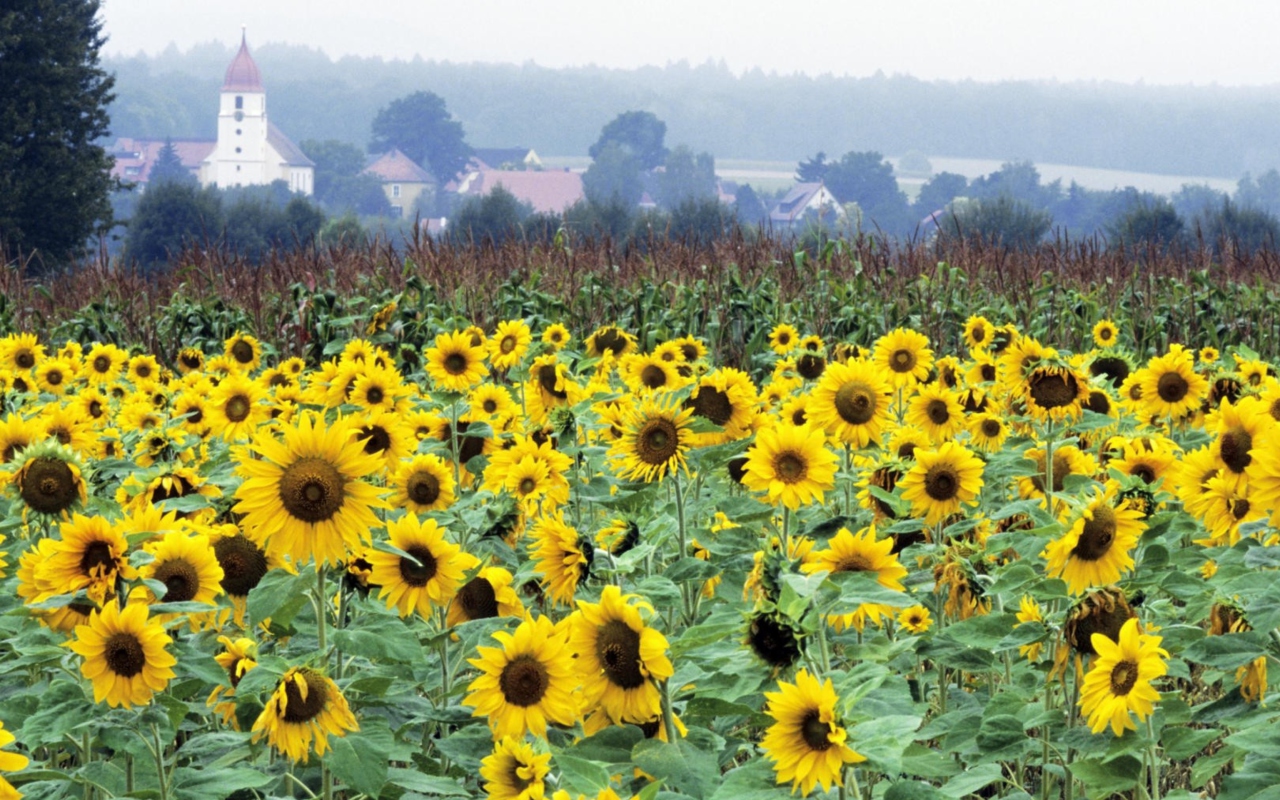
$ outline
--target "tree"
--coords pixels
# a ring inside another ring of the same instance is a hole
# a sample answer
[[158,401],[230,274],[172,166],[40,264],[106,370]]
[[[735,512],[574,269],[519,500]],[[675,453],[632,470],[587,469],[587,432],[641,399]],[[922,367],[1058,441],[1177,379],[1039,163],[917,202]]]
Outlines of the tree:
[[109,195],[116,182],[109,176],[111,161],[100,142],[109,132],[108,104],[112,102],[114,78],[99,66],[99,51],[104,43],[99,0],[9,0],[0,12],[0,248],[40,254],[53,263],[65,263],[82,254],[89,237],[110,227],[111,211]]
[[1226,194],[1213,188],[1206,184],[1183,184],[1179,190],[1171,195],[1170,199],[1175,209],[1180,216],[1188,220],[1211,214],[1214,209],[1220,207],[1227,198]]
[[1128,247],[1142,249],[1154,247],[1162,252],[1183,243],[1185,225],[1169,200],[1161,198],[1153,202],[1137,202],[1105,228],[1109,238]]
[[963,238],[1013,249],[1029,249],[1037,245],[1052,226],[1053,218],[1049,212],[1035,208],[1025,201],[1002,195],[994,199],[974,200],[955,204],[950,212],[939,218],[938,235]]
[[628,207],[635,207],[644,191],[641,176],[641,165],[639,160],[620,144],[610,141],[593,155],[593,162],[583,175],[583,188],[587,199],[597,204],[621,203]]
[[929,179],[933,173],[933,167],[928,158],[921,151],[912,150],[904,154],[899,160],[896,171],[899,175]]
[[420,91],[394,101],[379,111],[372,125],[373,137],[369,145],[369,153],[382,153],[396,147],[433,175],[441,185],[450,181],[465,167],[473,151],[466,142],[462,125],[451,117],[442,98],[430,92]]
[[197,182],[195,176],[184,166],[170,138],[166,142],[157,155],[156,163],[152,167],[148,176],[148,183],[154,186],[164,182],[175,182],[193,185]]
[[735,196],[736,216],[741,223],[749,225],[759,224],[767,219],[769,211],[756,192],[750,184],[743,184],[738,190]]
[[148,189],[139,200],[133,216],[129,222],[125,240],[125,256],[148,271],[163,267],[171,257],[175,257],[185,248],[194,244],[216,240],[224,227],[220,196],[214,188],[201,189],[193,185],[173,182],[163,182]]
[[1276,250],[1280,245],[1280,220],[1262,210],[1241,207],[1226,198],[1218,209],[1201,212],[1194,225],[1220,258],[1226,251],[1242,254],[1251,254],[1263,249]]
[[913,213],[917,219],[922,219],[927,215],[944,208],[949,203],[966,191],[969,182],[963,175],[942,171],[923,184],[914,204]]
[[589,155],[595,160],[610,145],[617,145],[637,161],[641,170],[650,171],[663,163],[668,151],[664,144],[666,124],[650,111],[630,111],[621,114],[604,126],[598,139],[589,149]]
[[694,199],[690,198],[685,200],[672,210],[670,219],[669,236],[674,240],[705,247],[726,236],[733,227],[735,219],[731,210],[714,197]]
[[664,162],[664,169],[657,177],[659,200],[663,208],[674,209],[686,202],[697,202],[718,197],[714,158],[711,154],[704,152],[695,155],[689,147],[681,145],[670,152]]
[[906,195],[899,189],[891,164],[878,152],[851,152],[845,154],[839,161],[829,164],[825,176],[825,185],[842,204],[854,202],[862,209],[867,225],[878,227],[890,233],[906,233],[912,226]]
[[795,177],[797,182],[808,183],[814,183],[823,181],[829,166],[824,151],[819,151],[815,156],[807,161],[799,163]]
[[1048,208],[1061,197],[1062,192],[1060,180],[1042,186],[1040,179],[1040,174],[1031,161],[1005,162],[1000,169],[988,175],[976,178],[970,183],[967,194],[973,199],[993,199],[1004,196],[1023,201],[1037,208]]
[[498,245],[512,238],[520,238],[522,230],[521,222],[532,213],[532,207],[520,201],[503,186],[499,185],[484,196],[470,198],[463,204],[449,224],[449,234],[455,241]]
[[1280,213],[1280,173],[1275,168],[1261,174],[1255,180],[1247,173],[1238,183],[1234,201],[1239,206],[1261,210],[1271,214]]

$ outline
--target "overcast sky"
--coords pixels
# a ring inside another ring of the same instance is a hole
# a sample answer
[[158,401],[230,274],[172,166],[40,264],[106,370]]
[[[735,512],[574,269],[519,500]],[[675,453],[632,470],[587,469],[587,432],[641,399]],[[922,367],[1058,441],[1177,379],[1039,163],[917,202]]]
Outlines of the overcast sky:
[[1146,83],[1252,85],[1280,83],[1274,40],[1280,25],[1280,4],[1269,0],[1077,0],[1073,3],[1044,0],[739,0],[452,0],[217,0],[102,0],[108,54],[156,53],[172,42],[183,48],[210,41],[233,42],[247,24],[250,43],[287,42],[317,47],[333,58],[346,54],[472,62],[533,62],[550,68],[591,64],[625,68],[679,61],[724,60],[735,72],[757,66],[769,71],[866,76],[880,70],[931,79],[1095,79]]

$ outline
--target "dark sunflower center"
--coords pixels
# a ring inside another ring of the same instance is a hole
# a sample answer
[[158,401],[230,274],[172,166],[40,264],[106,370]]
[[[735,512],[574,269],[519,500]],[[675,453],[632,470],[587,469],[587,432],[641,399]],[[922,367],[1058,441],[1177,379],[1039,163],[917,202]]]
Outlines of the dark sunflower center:
[[279,497],[286,511],[296,519],[309,523],[323,522],[335,516],[343,506],[345,479],[335,466],[322,458],[308,457],[298,460],[286,467],[279,478]]
[[727,393],[711,387],[699,387],[697,396],[690,399],[686,404],[693,408],[695,414],[704,418],[719,426],[724,426],[732,416],[733,408]]
[[1113,669],[1110,676],[1111,693],[1116,696],[1125,696],[1130,692],[1136,683],[1138,676],[1138,667],[1133,661],[1120,661]]
[[229,399],[225,407],[225,413],[229,421],[233,423],[238,423],[243,421],[248,418],[251,409],[251,405],[248,398],[243,395],[235,395]]
[[102,541],[93,541],[86,546],[80,561],[80,570],[83,575],[92,576],[97,572],[105,573],[114,570],[117,562],[111,551],[111,547],[109,543]]
[[1222,460],[1234,473],[1243,473],[1252,461],[1251,451],[1252,443],[1252,436],[1242,428],[1233,428],[1220,436],[1220,451]]
[[291,679],[285,680],[286,707],[283,716],[285,722],[299,724],[312,720],[324,711],[328,697],[328,688],[322,676],[309,670],[303,670],[299,673],[303,678],[308,690],[304,699],[295,681]]
[[412,501],[420,505],[431,505],[440,497],[440,486],[439,481],[434,475],[427,472],[417,472],[409,477],[407,484],[407,494]]
[[24,370],[30,369],[35,363],[34,353],[29,350],[23,350],[16,355],[15,362],[18,367]]
[[915,354],[911,351],[906,349],[897,349],[891,355],[889,361],[890,368],[895,372],[904,373],[912,371],[916,364],[917,359]]
[[596,337],[595,341],[597,349],[602,353],[609,352],[618,353],[625,349],[627,342],[626,337],[620,329],[614,328],[609,328],[600,332]]
[[251,344],[243,340],[235,342],[231,349],[231,353],[234,359],[241,364],[248,364],[252,362],[254,357],[254,350]]
[[998,437],[1002,430],[1002,425],[1000,421],[992,418],[986,418],[981,424],[981,432],[985,437],[992,438]]
[[516,346],[516,339],[512,336],[505,336],[500,343],[500,351],[504,354],[509,354],[515,350]]
[[875,393],[870,386],[860,381],[851,381],[846,383],[838,389],[835,395],[834,404],[838,415],[846,422],[852,425],[860,425],[869,422],[873,417],[877,408]]
[[899,458],[906,459],[913,459],[917,444],[909,441],[901,444],[897,449],[896,453]]
[[248,670],[243,671],[239,668],[241,663],[246,659],[237,659],[226,667],[228,678],[232,688],[236,688]]
[[806,460],[799,454],[789,451],[785,451],[776,455],[773,464],[776,475],[785,483],[792,484],[803,480],[807,473],[807,467]]
[[369,404],[373,405],[377,405],[383,402],[385,395],[383,390],[379,387],[371,387],[366,394],[366,398]]
[[194,565],[183,559],[172,559],[161,564],[155,569],[154,578],[166,585],[167,591],[163,598],[163,602],[184,602],[192,600],[198,593],[201,587],[198,573]]
[[[183,365],[190,369],[195,369],[201,366],[202,360],[199,355],[189,353],[182,356],[181,359]],[[105,371],[105,369],[99,371]]]
[[1131,470],[1131,475],[1141,478],[1145,484],[1149,484],[1154,483],[1157,477],[1155,471],[1151,465],[1143,463],[1138,463]]
[[104,411],[101,401],[95,399],[90,401],[87,409],[90,415],[95,418],[99,418],[103,415]]
[[995,364],[985,363],[980,368],[980,375],[983,382],[991,382],[995,381],[997,374]]
[[976,343],[980,343],[986,340],[987,331],[984,325],[979,324],[972,327],[971,334],[972,340]]
[[451,375],[461,375],[467,372],[468,364],[468,358],[463,354],[455,352],[447,354],[443,361],[443,365],[446,371]]
[[1072,552],[1073,556],[1086,561],[1096,561],[1107,555],[1114,541],[1117,527],[1116,515],[1109,506],[1101,505],[1094,508],[1092,519],[1086,521],[1076,546]]
[[756,655],[769,664],[776,667],[785,667],[795,663],[801,654],[793,631],[770,616],[762,615],[752,621],[747,640]]
[[43,457],[34,460],[27,466],[20,484],[20,493],[27,506],[34,511],[46,514],[60,513],[70,507],[78,497],[76,482],[73,472],[67,463],[57,458]]
[[821,376],[825,370],[826,362],[824,358],[820,356],[812,354],[805,354],[798,359],[797,364],[797,372],[803,377],[808,380],[815,380]]
[[1175,372],[1169,372],[1160,376],[1157,383],[1157,392],[1162,401],[1169,403],[1176,403],[1182,401],[1189,391],[1189,386],[1186,380],[1179,374]]
[[805,742],[814,751],[824,751],[831,747],[831,743],[828,737],[831,731],[830,725],[821,720],[820,712],[816,709],[810,709],[802,719],[800,729],[801,735]]
[[788,345],[791,341],[791,336],[788,332],[784,331],[777,334],[777,343],[784,346]]
[[372,425],[361,429],[360,438],[365,440],[364,452],[370,455],[385,452],[392,444],[389,432],[383,427],[379,425]]
[[640,374],[640,379],[643,385],[651,389],[659,388],[665,385],[667,380],[667,376],[665,371],[659,367],[653,364],[648,364],[642,370]]
[[49,371],[46,375],[46,382],[53,386],[59,386],[63,381],[63,374],[58,370],[54,369]]
[[859,554],[851,554],[841,558],[836,567],[836,572],[860,572],[871,571],[871,566],[865,558]]
[[[1053,472],[1053,492],[1059,492],[1063,491],[1065,478],[1071,473],[1071,463],[1068,457],[1060,451],[1054,453],[1052,464]],[[1044,457],[1042,454],[1037,460],[1039,468],[1038,474],[1032,477],[1032,483],[1037,490],[1043,493],[1045,485],[1045,476]]]
[[1028,381],[1031,398],[1041,407],[1047,409],[1054,409],[1069,405],[1076,399],[1079,387],[1076,378],[1069,374],[1048,373],[1039,371],[1032,374]]
[[507,701],[514,705],[525,707],[537,704],[546,693],[549,686],[549,676],[545,666],[534,657],[529,655],[521,655],[510,661],[504,668],[499,677],[499,687]]
[[1094,360],[1090,366],[1090,373],[1095,376],[1105,376],[1113,386],[1118,386],[1127,378],[1131,371],[1128,362],[1119,357],[1108,356]]
[[950,419],[950,414],[948,406],[945,401],[935,399],[928,402],[925,412],[932,423],[936,425],[945,425]]
[[658,466],[663,465],[677,455],[679,448],[679,431],[673,422],[665,418],[656,418],[645,421],[636,437],[636,453],[638,458],[646,464]]
[[597,631],[596,654],[606,676],[611,683],[624,689],[633,689],[642,685],[645,679],[640,668],[640,634],[632,629],[624,621],[615,619],[607,622]]
[[523,496],[531,493],[537,489],[537,482],[531,477],[525,477],[520,480],[518,487],[518,493]]
[[794,410],[791,415],[792,424],[798,427],[806,424],[807,420],[806,410],[802,407]]
[[190,423],[194,425],[197,425],[201,423],[203,419],[203,409],[197,406],[190,409],[187,413],[187,417]]
[[491,414],[495,413],[497,409],[497,405],[496,401],[490,398],[486,398],[482,404],[482,408],[486,414]]
[[102,374],[107,373],[111,367],[111,359],[104,355],[100,355],[93,360],[93,368],[95,372]]
[[110,636],[104,644],[103,657],[109,669],[116,675],[126,678],[130,678],[142,672],[146,664],[145,652],[137,637],[133,633],[125,632],[119,632]]
[[402,557],[399,561],[399,569],[402,579],[408,584],[415,587],[425,586],[437,573],[437,560],[428,548],[420,545],[414,545],[404,548],[405,552],[414,557],[421,564],[415,564],[411,561]]
[[1113,331],[1109,328],[1103,327],[1099,332],[1099,338],[1105,341],[1109,341],[1113,335]]
[[484,619],[498,617],[499,609],[494,588],[487,579],[477,576],[463,586],[456,595],[456,600],[461,606],[468,620]]
[[58,440],[61,445],[69,445],[72,437],[70,427],[61,425],[49,427],[48,433]]
[[944,464],[937,464],[930,468],[925,475],[924,482],[925,491],[928,496],[937,501],[947,501],[955,498],[961,487],[960,477],[951,466]]
[[1244,498],[1232,500],[1230,508],[1233,517],[1238,521],[1243,519],[1248,513],[1250,508],[1250,504],[1248,500]]
[[1090,393],[1085,405],[1088,410],[1101,414],[1109,414],[1111,407],[1110,397],[1104,392],[1093,389]]
[[224,591],[235,597],[244,597],[257,586],[268,570],[268,563],[264,552],[243,535],[219,539],[214,545],[215,556],[223,570],[224,576],[220,583]]
[[556,398],[562,400],[568,397],[567,392],[556,387],[559,379],[558,372],[554,364],[544,364],[538,368],[537,375],[539,384],[543,391]]

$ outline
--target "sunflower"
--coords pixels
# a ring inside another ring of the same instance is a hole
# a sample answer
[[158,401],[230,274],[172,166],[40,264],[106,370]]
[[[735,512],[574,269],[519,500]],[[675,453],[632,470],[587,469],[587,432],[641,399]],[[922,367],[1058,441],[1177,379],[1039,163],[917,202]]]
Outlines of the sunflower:
[[613,722],[640,724],[661,713],[661,698],[656,681],[668,679],[673,675],[673,667],[666,655],[667,640],[661,633],[645,624],[641,611],[652,613],[652,607],[634,595],[623,595],[617,585],[604,587],[599,603],[581,602],[569,621],[570,628],[569,645],[576,658],[574,662],[581,678],[584,704],[588,707],[601,707]]
[[1106,465],[1108,469],[1117,470],[1125,475],[1137,477],[1153,491],[1159,488],[1164,478],[1177,462],[1179,452],[1176,443],[1162,437],[1154,438],[1145,438],[1125,441],[1118,454],[1110,458]]
[[95,703],[106,701],[110,707],[131,707],[149,704],[154,692],[163,690],[175,674],[171,668],[178,662],[165,648],[173,643],[158,620],[148,620],[148,607],[143,604],[129,604],[122,611],[116,603],[108,603],[101,610],[92,612],[89,623],[75,627],[76,639],[68,647],[82,657],[81,671],[93,684]]
[[945,442],[936,450],[916,451],[916,463],[899,482],[903,498],[911,503],[913,515],[924,516],[926,525],[933,525],[960,511],[962,504],[975,505],[978,493],[984,484],[982,477],[984,466],[982,461],[966,448],[954,442]]
[[1266,514],[1266,508],[1251,501],[1247,492],[1247,484],[1219,475],[1208,480],[1204,486],[1203,496],[1197,504],[1196,511],[1209,533],[1209,537],[1193,540],[1204,546],[1234,546],[1240,539],[1239,528],[1242,524],[1263,518]]
[[15,461],[16,471],[12,480],[24,505],[24,513],[30,512],[51,517],[62,517],[87,501],[87,491],[79,462],[73,452],[51,440],[27,447]]
[[60,540],[56,541],[52,554],[40,564],[37,570],[37,578],[55,589],[54,594],[70,594],[85,588],[90,599],[101,606],[107,594],[114,591],[117,578],[133,579],[137,575],[126,558],[127,544],[125,537],[100,516],[89,517],[74,513],[69,521],[60,526]]
[[800,339],[799,331],[794,326],[787,323],[780,323],[773,328],[768,335],[770,347],[777,354],[784,355],[796,348]]
[[1092,634],[1092,644],[1099,657],[1085,676],[1078,704],[1082,713],[1088,716],[1088,722],[1093,733],[1100,733],[1109,725],[1116,736],[1122,736],[1124,731],[1137,729],[1129,713],[1135,713],[1141,722],[1154,713],[1154,704],[1161,696],[1151,685],[1151,681],[1166,674],[1168,653],[1159,647],[1162,637],[1140,633],[1138,620],[1134,618],[1124,622],[1117,642],[1100,633]]
[[522,358],[527,352],[532,341],[532,335],[529,327],[523,320],[517,319],[499,322],[496,330],[488,345],[490,364],[496,370],[507,370],[519,365]]
[[365,412],[382,411],[387,412],[394,411],[409,394],[409,390],[404,384],[402,375],[392,366],[381,367],[369,362],[361,370],[352,385],[347,401],[358,406]]
[[429,617],[434,607],[442,607],[450,603],[463,582],[465,574],[479,565],[479,561],[445,539],[445,531],[432,519],[421,520],[414,514],[407,514],[386,525],[390,544],[413,558],[376,550],[368,551],[367,559],[373,569],[369,582],[380,587],[379,598],[385,598],[388,608],[396,607],[401,617],[408,617],[415,609],[424,618]]
[[1072,420],[1081,415],[1084,403],[1088,400],[1090,387],[1087,378],[1069,367],[1042,360],[1027,371],[1021,386],[1021,397],[1029,414],[1040,422]]
[[543,424],[548,421],[550,412],[557,408],[575,404],[581,395],[580,387],[570,378],[566,365],[559,361],[555,353],[549,353],[535,359],[529,369],[529,381],[525,382],[524,396],[527,409],[527,418],[538,424]]
[[389,499],[392,506],[402,508],[416,514],[446,509],[456,501],[456,487],[453,472],[448,462],[435,454],[421,454],[402,462],[392,475],[388,485],[393,490]]
[[861,360],[829,365],[812,392],[810,416],[814,424],[822,427],[837,440],[860,448],[879,442],[882,428],[890,423],[891,388],[880,371],[874,366]]
[[780,503],[793,510],[813,502],[822,502],[825,491],[834,489],[837,458],[826,446],[826,437],[822,430],[804,426],[781,425],[762,429],[748,452],[743,484],[752,491],[767,492],[769,503]]
[[547,345],[554,351],[560,350],[569,344],[572,337],[567,327],[560,323],[554,323],[547,326],[543,331],[540,338],[542,342]]
[[436,338],[434,346],[426,351],[426,372],[438,388],[456,392],[465,392],[481,381],[489,372],[484,364],[485,352],[482,346],[473,344],[471,336],[464,332],[440,333]]
[[[372,509],[386,507],[379,489],[360,480],[382,466],[378,457],[366,454],[363,443],[355,437],[350,423],[340,419],[331,426],[312,413],[301,414],[295,424],[280,427],[281,440],[268,431],[256,436],[236,469],[244,479],[235,494],[238,502],[233,511],[244,516],[242,524],[254,540],[279,553],[287,554],[299,565],[313,559],[318,565],[342,563],[348,549],[369,541],[369,530],[380,525]],[[247,453],[254,453],[259,458],[247,458]]]
[[653,355],[632,355],[624,358],[622,364],[622,373],[631,391],[637,394],[652,392],[673,390],[679,388],[686,382],[680,374],[675,363],[666,361]]
[[276,561],[269,556],[265,550],[232,526],[224,526],[223,530],[211,537],[214,555],[223,571],[223,577],[219,584],[231,599],[236,609],[238,618],[242,618],[249,592],[258,585]]
[[[469,412],[468,419],[475,421],[501,422],[520,413],[520,407],[506,387],[485,383],[472,390],[468,397]],[[500,423],[494,427],[501,427]]]
[[350,418],[356,440],[360,442],[366,455],[375,456],[382,458],[384,468],[393,469],[413,453],[417,446],[417,439],[400,414],[394,411],[375,410]]
[[588,355],[598,358],[607,354],[617,357],[627,355],[636,348],[636,337],[615,325],[606,325],[593,332],[585,342]]
[[586,579],[589,573],[594,550],[590,543],[571,526],[566,524],[560,512],[552,512],[539,517],[532,531],[532,536],[536,545],[532,555],[536,558],[534,573],[540,576],[543,586],[555,604],[573,605],[575,592],[580,582]]
[[1152,358],[1147,367],[1141,385],[1141,402],[1146,414],[1156,417],[1180,419],[1195,411],[1207,396],[1209,389],[1208,381],[1195,371],[1191,353],[1175,346],[1166,355]]
[[42,391],[59,397],[65,394],[74,376],[74,371],[70,363],[62,359],[51,358],[42,361],[35,371],[35,378],[36,384]]
[[927,432],[933,442],[938,443],[951,439],[964,425],[964,412],[957,393],[941,385],[931,384],[924,387],[909,401],[906,416],[906,422]]
[[[1019,624],[1025,624],[1034,622],[1043,623],[1044,619],[1040,605],[1031,595],[1025,595],[1020,599],[1019,610],[1016,614],[1016,618]],[[1026,658],[1030,662],[1038,662],[1044,642],[1034,642],[1029,644],[1019,646],[1019,655]]]
[[898,622],[904,629],[913,634],[925,633],[932,625],[932,621],[929,610],[925,606],[917,604],[902,610],[898,616]]
[[232,725],[236,731],[240,730],[236,714],[235,691],[244,675],[257,666],[256,656],[257,644],[253,639],[242,637],[233,640],[226,636],[219,636],[217,641],[223,645],[224,651],[215,656],[215,660],[227,673],[230,686],[218,685],[213,689],[206,701],[206,706],[211,707],[221,717],[223,724]]
[[595,539],[596,545],[616,557],[620,556],[633,549],[641,540],[641,530],[634,520],[615,517],[611,519],[608,524],[597,532]]
[[254,743],[265,737],[272,748],[288,757],[291,761],[307,763],[312,750],[320,757],[329,749],[328,736],[344,737],[348,731],[359,731],[359,726],[338,686],[321,672],[307,667],[292,667],[284,674],[252,727]]
[[0,423],[0,465],[13,462],[26,447],[44,437],[43,425],[38,420],[27,420],[16,414],[8,414]]
[[240,371],[244,373],[252,373],[261,364],[262,347],[259,341],[254,337],[239,331],[224,342],[224,356]]
[[1001,416],[991,413],[980,413],[970,419],[969,424],[970,441],[980,450],[987,453],[999,452],[1009,434],[1009,429],[1007,424]]
[[[1056,494],[1063,492],[1066,478],[1070,475],[1093,476],[1098,470],[1097,460],[1074,445],[1056,445],[1053,450],[1052,469],[1052,492]],[[1034,448],[1026,450],[1022,457],[1034,463],[1034,473],[1018,480],[1019,495],[1024,498],[1044,498],[1046,482],[1046,454],[1043,448]]]
[[485,782],[483,787],[489,800],[543,800],[545,789],[545,779],[549,773],[551,754],[537,754],[532,745],[515,738],[505,736],[496,742],[492,753],[482,759],[479,774]]
[[17,333],[0,340],[0,363],[3,363],[16,373],[24,373],[34,368],[45,356],[45,349],[34,334],[24,333]]
[[1114,347],[1118,339],[1119,330],[1115,323],[1108,319],[1103,319],[1094,325],[1092,332],[1092,338],[1097,347],[1102,348],[1109,348]]
[[680,407],[678,399],[672,393],[646,397],[629,415],[621,437],[613,445],[610,452],[615,467],[623,478],[648,482],[657,481],[686,467],[685,454],[692,443],[693,435],[689,426],[694,410]]
[[499,617],[525,617],[526,613],[519,596],[513,587],[513,577],[509,571],[500,567],[486,566],[458,589],[448,609],[445,623],[450,627],[469,621]]
[[1116,583],[1123,573],[1135,566],[1131,552],[1145,528],[1141,512],[1132,508],[1127,500],[1117,500],[1115,484],[1095,493],[1085,507],[1072,518],[1062,520],[1068,527],[1062,537],[1049,543],[1042,554],[1047,561],[1047,576],[1065,580],[1071,593],[1076,595],[1091,588]]
[[970,350],[984,350],[989,346],[994,330],[989,320],[983,316],[973,315],[966,320],[963,330],[963,340]]
[[[901,581],[908,573],[892,552],[894,538],[877,539],[874,523],[855,535],[845,527],[829,540],[827,549],[810,552],[800,570],[807,574],[823,571],[833,574],[852,572],[871,572],[876,574],[878,584],[894,591],[905,591]],[[879,626],[882,616],[892,616],[893,608],[885,604],[863,603],[851,612],[830,615],[829,621],[838,632],[850,627],[862,632],[867,621]]]
[[757,390],[750,377],[740,370],[722,367],[700,378],[684,406],[692,409],[693,414],[723,428],[722,435],[702,434],[698,437],[701,443],[710,444],[741,438],[748,434],[754,417],[753,409],[758,401]]
[[[0,752],[0,772],[12,772],[26,769],[29,763],[29,758],[17,752]],[[0,798],[16,800],[22,796],[0,777]],[[7,747],[15,741],[14,735],[4,729],[3,723],[0,721],[0,748]]]
[[842,787],[844,765],[865,762],[865,758],[846,745],[847,733],[835,711],[838,700],[830,677],[822,684],[804,668],[797,673],[795,685],[779,680],[779,691],[764,693],[768,703],[766,712],[774,721],[760,743],[766,758],[773,761],[778,784],[791,782],[793,794],[798,787],[807,796],[820,782],[825,792],[834,784]]
[[933,352],[929,347],[929,341],[925,335],[910,329],[899,328],[879,338],[875,344],[873,358],[874,364],[881,374],[887,376],[893,387],[901,388],[927,380],[933,361]]
[[766,611],[757,609],[750,617],[747,626],[745,643],[757,657],[768,665],[775,671],[792,667],[801,657],[800,643],[804,637],[804,633],[798,629],[797,624],[776,610]]
[[184,376],[189,374],[202,372],[205,364],[205,354],[200,348],[192,347],[187,347],[180,350],[176,356],[175,363],[179,372]]
[[229,442],[243,441],[251,437],[259,425],[269,417],[269,408],[264,404],[265,392],[258,384],[241,374],[234,374],[223,379],[211,393],[206,410],[208,419],[213,431]]
[[573,726],[580,716],[578,691],[579,681],[564,627],[555,626],[547,616],[523,620],[513,634],[498,630],[493,635],[501,647],[477,646],[478,658],[467,660],[482,673],[470,683],[463,704],[473,707],[473,716],[485,717],[496,738],[506,736],[521,738],[527,730],[539,738],[545,738],[548,722],[564,726]]

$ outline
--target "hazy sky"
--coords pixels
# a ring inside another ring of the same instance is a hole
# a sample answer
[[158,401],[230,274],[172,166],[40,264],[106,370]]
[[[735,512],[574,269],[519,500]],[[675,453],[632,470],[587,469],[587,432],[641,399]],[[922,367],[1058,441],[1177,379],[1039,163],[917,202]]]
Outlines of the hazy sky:
[[283,41],[316,47],[333,57],[349,54],[456,61],[532,62],[552,67],[592,64],[627,68],[686,59],[694,64],[723,59],[734,71],[759,66],[768,71],[868,75],[878,70],[927,78],[995,80],[1017,78],[1096,79],[1147,83],[1252,85],[1280,83],[1280,59],[1275,58],[1274,38],[1280,26],[1280,4],[1267,0],[1051,0],[738,0],[734,2],[692,0],[368,0],[102,0],[109,54],[155,53],[172,42],[183,48],[215,40],[229,43],[239,38],[241,24],[247,25],[251,45]]

